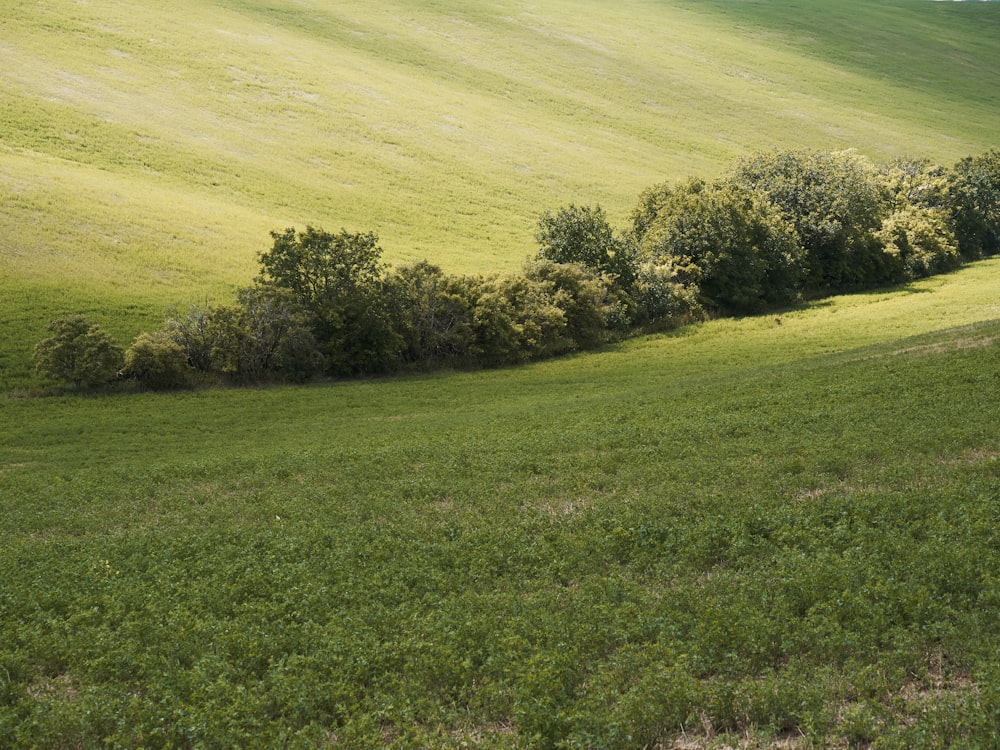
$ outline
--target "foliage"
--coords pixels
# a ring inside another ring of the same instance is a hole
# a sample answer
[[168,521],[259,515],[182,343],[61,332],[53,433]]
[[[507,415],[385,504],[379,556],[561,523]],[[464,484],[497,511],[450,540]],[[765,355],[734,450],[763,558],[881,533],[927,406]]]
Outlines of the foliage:
[[473,325],[476,336],[476,355],[482,362],[493,365],[519,362],[572,350],[573,343],[566,333],[567,323],[565,312],[559,307],[552,283],[530,279],[524,275],[497,275],[478,279],[469,279],[474,289]]
[[301,380],[321,370],[322,361],[308,325],[309,317],[286,290],[281,288],[251,287],[240,291],[237,305],[215,307],[210,313],[210,338],[213,343],[211,355],[212,369],[243,382],[258,382],[271,378],[283,378],[287,380]]
[[698,286],[690,281],[690,273],[683,273],[678,270],[671,258],[660,261],[648,260],[638,265],[632,296],[635,307],[633,318],[637,325],[653,330],[671,328],[698,320],[704,315],[704,309],[699,300]]
[[164,329],[168,334],[184,351],[187,361],[196,371],[209,372],[213,367],[213,355],[218,333],[212,322],[212,306],[208,303],[201,307],[192,304],[184,315],[176,308],[170,309],[164,322]]
[[882,178],[889,200],[889,209],[876,236],[889,260],[895,280],[906,280],[948,271],[957,267],[961,262],[953,221],[954,205],[953,175],[942,167],[924,160],[902,159],[889,164],[883,171]]
[[309,226],[303,233],[290,228],[282,232],[272,232],[273,244],[271,249],[260,254],[261,271],[258,285],[286,290],[294,301],[310,314],[313,335],[325,360],[325,369],[332,374],[349,374],[383,369],[398,352],[400,342],[392,329],[389,311],[382,287],[384,269],[380,261],[382,252],[374,233],[350,233],[345,230],[335,234]]
[[759,153],[740,160],[727,178],[732,184],[763,194],[795,229],[799,243],[805,252],[806,284],[809,288],[830,290],[875,285],[888,279],[884,255],[875,235],[879,228],[887,198],[883,185],[872,162],[853,151],[825,152],[803,150]]
[[570,349],[592,349],[605,342],[609,335],[609,319],[618,303],[613,286],[613,281],[584,265],[546,260],[536,260],[525,265],[524,274],[531,281],[549,285],[554,303],[562,312],[566,322],[565,335],[571,340]]
[[606,275],[617,282],[623,289],[630,290],[634,277],[634,259],[635,251],[629,238],[618,235],[611,226],[602,207],[576,206],[572,204],[555,212],[546,211],[540,216],[535,237],[540,248],[536,257],[562,264],[576,263]]
[[948,215],[943,209],[909,206],[893,213],[883,220],[882,227],[876,235],[884,248],[884,252],[898,264],[900,279],[912,279],[945,272],[956,268],[961,262],[957,244]]
[[964,158],[954,167],[953,195],[953,208],[956,233],[961,253],[967,260],[1000,253],[1000,150],[994,149],[978,156]]
[[174,339],[167,330],[151,333],[140,333],[125,353],[122,373],[125,377],[134,378],[141,386],[154,390],[166,390],[184,387],[191,383],[192,368],[183,347]]
[[661,186],[645,193],[632,220],[644,258],[655,266],[670,265],[681,282],[696,285],[705,306],[732,312],[748,312],[792,302],[798,294],[802,260],[794,231],[760,195],[735,185],[707,185],[697,179],[675,186]]
[[123,364],[123,352],[110,335],[94,323],[89,322],[83,315],[69,315],[51,320],[47,329],[52,335],[36,344],[33,353],[37,372],[44,377],[70,383],[77,389],[105,384],[114,380]]
[[438,266],[423,261],[404,265],[392,270],[386,279],[385,292],[394,314],[394,329],[403,341],[401,355],[405,361],[424,363],[461,361],[470,355],[475,337],[473,326],[473,300],[470,296],[468,287],[460,279],[445,275]]

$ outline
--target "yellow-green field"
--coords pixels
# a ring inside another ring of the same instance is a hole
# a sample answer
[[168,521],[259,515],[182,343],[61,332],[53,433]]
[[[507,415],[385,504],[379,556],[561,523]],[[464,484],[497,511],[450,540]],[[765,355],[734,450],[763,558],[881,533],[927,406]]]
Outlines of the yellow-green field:
[[226,297],[251,278],[269,231],[295,225],[377,232],[390,262],[427,258],[453,273],[515,269],[534,249],[533,234],[539,212],[572,202],[605,206],[613,223],[623,222],[643,187],[692,174],[710,178],[748,152],[775,147],[856,148],[878,161],[911,154],[946,163],[996,147],[1000,102],[1000,5],[990,3],[866,2],[747,3],[626,0],[617,3],[513,0],[491,4],[421,0],[386,3],[148,1],[98,2],[11,0],[0,18],[0,310],[0,362],[7,387],[25,380],[31,346],[54,315],[86,311],[126,342],[140,330],[156,325],[166,306]]
[[[378,232],[390,259],[430,258],[452,272],[515,268],[531,250],[534,222],[540,210],[572,201],[603,204],[616,220],[624,218],[641,189],[658,180],[694,174],[710,177],[743,153],[769,147],[857,148],[876,159],[915,154],[949,163],[997,144],[999,6],[991,4],[870,3],[807,3],[771,18],[766,4],[735,10],[728,4],[668,2],[502,2],[482,6],[465,2],[199,2],[57,2],[15,2],[0,23],[4,69],[0,77],[0,177],[4,271],[16,279],[94,283],[102,289],[125,285],[141,298],[171,297],[243,283],[269,229],[306,223]],[[815,37],[832,26],[840,37]]]

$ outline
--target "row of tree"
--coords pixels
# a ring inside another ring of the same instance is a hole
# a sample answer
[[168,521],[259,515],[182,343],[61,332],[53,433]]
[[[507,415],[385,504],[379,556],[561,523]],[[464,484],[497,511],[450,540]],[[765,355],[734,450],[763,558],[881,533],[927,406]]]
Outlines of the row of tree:
[[855,152],[786,151],[757,154],[742,160],[715,182],[694,179],[657,185],[642,193],[627,228],[615,230],[600,207],[570,206],[541,215],[536,236],[539,250],[518,274],[454,276],[425,261],[390,269],[383,263],[377,237],[370,233],[332,233],[311,227],[272,232],[272,248],[260,254],[260,275],[228,305],[208,305],[170,314],[159,332],[141,334],[126,352],[79,315],[52,322],[52,334],[34,350],[39,373],[84,387],[123,376],[153,389],[180,387],[207,376],[245,383],[391,372],[407,368],[490,366],[526,361],[594,347],[634,331],[671,327],[708,314],[744,314],[792,304],[804,296],[871,287],[943,272],[1000,250],[1000,151],[991,151],[947,168],[921,160],[904,160],[880,167]]

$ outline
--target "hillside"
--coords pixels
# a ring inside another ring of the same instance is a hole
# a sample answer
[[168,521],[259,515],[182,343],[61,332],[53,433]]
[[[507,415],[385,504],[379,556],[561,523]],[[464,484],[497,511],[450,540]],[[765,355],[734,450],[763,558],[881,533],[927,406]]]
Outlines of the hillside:
[[[309,224],[378,232],[390,261],[428,258],[455,272],[516,268],[530,251],[538,212],[570,202],[603,204],[617,222],[624,217],[641,189],[664,178],[714,174],[748,151],[773,147],[856,148],[877,160],[915,154],[948,163],[996,145],[996,112],[1000,106],[1000,6],[992,3],[936,3],[908,0],[874,6],[854,0],[804,3],[790,9],[785,3],[548,2],[541,6],[513,0],[483,8],[452,0],[379,3],[180,1],[167,5],[140,0],[108,4],[14,1],[0,18],[0,206],[0,316],[32,339],[52,313],[103,310],[111,326],[127,338],[169,304],[226,295],[250,276],[270,229]],[[130,323],[113,319],[131,310]]]
[[995,746],[1000,725],[998,587],[998,270],[996,258],[899,289],[827,299],[783,316],[713,321],[675,335],[635,339],[605,352],[507,370],[318,386],[119,397],[0,399],[0,745],[7,747],[645,747],[890,747]]

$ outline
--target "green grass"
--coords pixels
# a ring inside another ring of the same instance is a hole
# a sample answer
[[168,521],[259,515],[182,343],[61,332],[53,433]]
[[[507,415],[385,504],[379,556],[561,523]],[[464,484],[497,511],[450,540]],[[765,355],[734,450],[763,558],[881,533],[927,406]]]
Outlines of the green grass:
[[0,22],[0,391],[0,555],[0,747],[388,746],[403,747],[632,747],[665,743],[909,747],[996,746],[1000,715],[997,413],[1000,268],[996,259],[899,289],[825,300],[780,316],[717,321],[534,367],[318,386],[117,397],[20,398],[31,387],[30,352],[51,316],[82,311],[127,344],[138,331],[157,327],[166,306],[224,298],[251,279],[269,230],[308,223],[380,234],[390,262],[426,257],[455,273],[516,268],[530,252],[537,213],[569,202],[600,203],[620,222],[644,187],[667,178],[715,175],[739,155],[767,147],[856,148],[877,160],[916,154],[946,163],[996,147],[1000,5],[994,3],[870,2],[501,2],[482,6],[445,0],[397,2],[12,2]]
[[602,352],[508,370],[289,388],[118,397],[10,399],[0,403],[0,593],[0,744],[15,746],[317,746],[636,747],[685,737],[701,746],[741,741],[804,747],[880,741],[885,748],[995,745],[1000,703],[998,548],[998,261],[989,261],[907,287],[827,300],[781,316],[713,321],[670,336],[640,338]]

